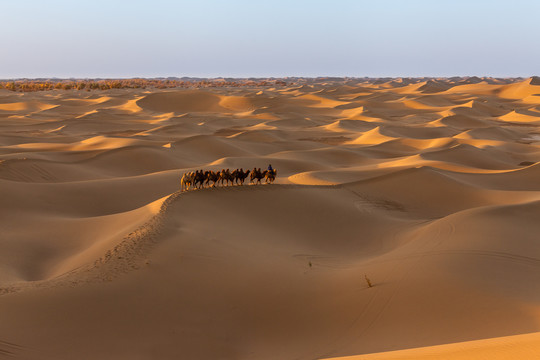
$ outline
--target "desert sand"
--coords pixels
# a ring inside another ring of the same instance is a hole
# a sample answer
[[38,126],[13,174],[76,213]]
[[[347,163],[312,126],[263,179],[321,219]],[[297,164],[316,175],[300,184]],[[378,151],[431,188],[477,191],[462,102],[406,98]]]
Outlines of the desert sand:
[[[347,357],[358,359],[531,359],[540,352],[540,79],[448,78],[442,79],[296,79],[278,87],[168,89],[58,90],[30,93],[0,90],[0,358],[39,359],[316,359]],[[275,184],[219,187],[180,192],[180,176],[187,171],[263,167],[270,164],[279,171]]]

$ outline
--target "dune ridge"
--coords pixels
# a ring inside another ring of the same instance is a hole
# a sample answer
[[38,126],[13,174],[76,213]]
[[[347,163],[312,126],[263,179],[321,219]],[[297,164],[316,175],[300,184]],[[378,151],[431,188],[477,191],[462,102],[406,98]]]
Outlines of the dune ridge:
[[[525,358],[540,351],[540,244],[538,240],[540,207],[540,84],[537,79],[469,78],[368,79],[292,78],[276,87],[253,84],[240,87],[82,90],[54,90],[32,93],[0,92],[0,355],[29,359],[163,358],[224,359],[422,359]],[[180,192],[180,175],[189,171],[263,167],[270,164],[279,171],[274,185],[223,186]]]

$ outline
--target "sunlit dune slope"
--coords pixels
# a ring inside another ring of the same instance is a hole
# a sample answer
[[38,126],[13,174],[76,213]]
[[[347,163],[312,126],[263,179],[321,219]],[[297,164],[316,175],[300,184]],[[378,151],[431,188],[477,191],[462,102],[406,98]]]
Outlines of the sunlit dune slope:
[[538,353],[538,345],[540,342],[540,333],[532,333],[530,334],[519,335],[483,340],[466,342],[422,348],[398,351],[356,356],[333,358],[333,360],[436,360],[440,359],[455,360],[472,360],[483,359],[502,360],[518,358],[535,358]]

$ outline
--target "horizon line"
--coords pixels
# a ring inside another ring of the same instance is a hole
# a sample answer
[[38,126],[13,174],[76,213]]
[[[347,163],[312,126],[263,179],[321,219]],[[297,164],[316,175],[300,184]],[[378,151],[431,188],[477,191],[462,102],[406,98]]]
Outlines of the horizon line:
[[428,75],[408,76],[335,76],[330,75],[308,76],[298,76],[291,75],[287,76],[214,76],[180,76],[139,76],[125,77],[121,76],[117,77],[103,77],[99,76],[95,77],[65,77],[51,76],[29,77],[14,77],[0,78],[0,81],[38,80],[120,80],[143,79],[183,80],[184,79],[207,79],[211,80],[226,79],[236,79],[240,80],[259,79],[326,79],[330,78],[339,79],[440,79],[463,78],[512,79],[523,79],[539,77],[538,75],[514,76],[473,75],[463,75],[441,76]]

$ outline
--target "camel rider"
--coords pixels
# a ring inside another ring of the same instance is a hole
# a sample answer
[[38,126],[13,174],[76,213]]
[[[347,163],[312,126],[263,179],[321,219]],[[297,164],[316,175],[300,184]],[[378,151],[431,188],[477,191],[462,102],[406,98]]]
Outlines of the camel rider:
[[268,167],[268,171],[271,173],[275,172],[274,171],[271,164],[269,164]]

